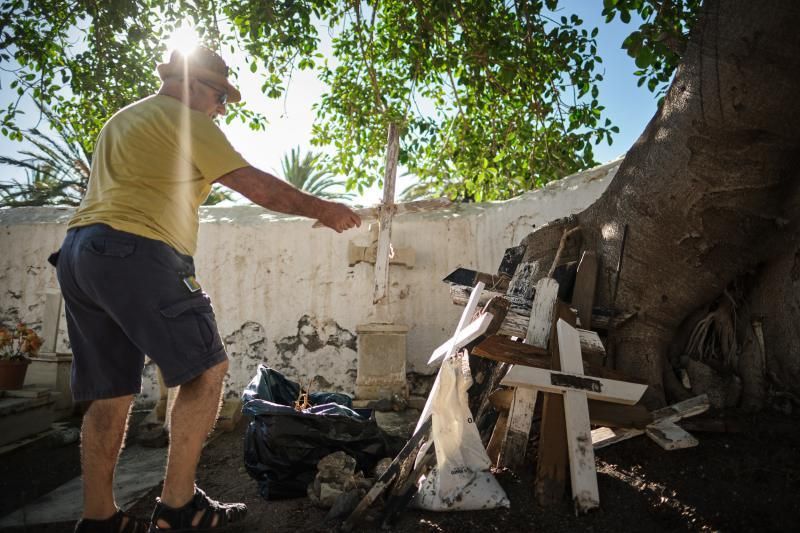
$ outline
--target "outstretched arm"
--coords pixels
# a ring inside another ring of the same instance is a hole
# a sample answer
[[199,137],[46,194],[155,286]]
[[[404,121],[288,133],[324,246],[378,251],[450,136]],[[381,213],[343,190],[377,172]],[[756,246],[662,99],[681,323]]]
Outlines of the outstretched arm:
[[262,207],[282,213],[304,216],[315,219],[338,232],[360,226],[361,218],[349,208],[343,204],[322,199],[304,192],[276,177],[251,166],[246,166],[233,171],[219,178],[217,182],[226,186],[241,194]]

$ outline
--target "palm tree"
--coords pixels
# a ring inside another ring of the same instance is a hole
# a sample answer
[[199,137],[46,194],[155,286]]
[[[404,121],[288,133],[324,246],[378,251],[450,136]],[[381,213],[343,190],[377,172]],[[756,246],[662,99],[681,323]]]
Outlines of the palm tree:
[[285,154],[281,162],[282,173],[286,181],[301,190],[322,198],[334,200],[351,200],[355,197],[353,193],[332,191],[333,188],[345,189],[345,181],[336,180],[329,171],[321,169],[322,154],[309,151],[301,158],[300,148],[298,147]]
[[[24,169],[26,174],[25,182],[0,183],[0,205],[5,206],[78,205],[85,191],[89,177],[92,154],[73,139],[79,138],[68,125],[60,124],[60,128],[55,128],[55,132],[60,139],[54,140],[38,129],[34,128],[22,133],[23,137],[36,150],[21,150],[18,157],[10,157],[0,156],[0,164]],[[50,110],[40,107],[43,114],[52,125],[57,123],[55,117]]]

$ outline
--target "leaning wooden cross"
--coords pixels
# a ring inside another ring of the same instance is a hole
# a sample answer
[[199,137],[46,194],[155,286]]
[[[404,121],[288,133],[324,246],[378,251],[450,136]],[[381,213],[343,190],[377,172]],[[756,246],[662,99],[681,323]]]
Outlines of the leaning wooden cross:
[[515,365],[504,379],[501,384],[521,388],[529,388],[563,395],[567,432],[567,441],[573,499],[577,512],[585,512],[599,506],[599,497],[589,415],[588,398],[630,405],[637,403],[646,390],[646,385],[584,375],[578,331],[559,318],[557,326],[561,371],[556,371]]

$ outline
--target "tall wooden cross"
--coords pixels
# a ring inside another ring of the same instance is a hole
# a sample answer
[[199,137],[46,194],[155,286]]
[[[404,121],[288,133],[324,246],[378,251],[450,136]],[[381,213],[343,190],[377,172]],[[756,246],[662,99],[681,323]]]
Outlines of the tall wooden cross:
[[389,263],[392,255],[391,240],[391,230],[394,207],[395,184],[399,154],[399,126],[395,123],[389,123],[385,168],[383,183],[383,200],[380,208],[379,223],[379,230],[376,253],[375,270],[375,278],[373,294],[373,303],[376,307],[376,317],[380,323],[390,321],[389,310]]

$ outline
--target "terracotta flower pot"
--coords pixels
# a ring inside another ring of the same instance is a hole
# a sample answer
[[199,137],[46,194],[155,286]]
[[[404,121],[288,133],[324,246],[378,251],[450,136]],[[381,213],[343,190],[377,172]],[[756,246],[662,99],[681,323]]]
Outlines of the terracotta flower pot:
[[18,359],[16,360],[0,360],[0,390],[14,390],[21,389],[24,383],[26,372],[31,360],[25,359]]

